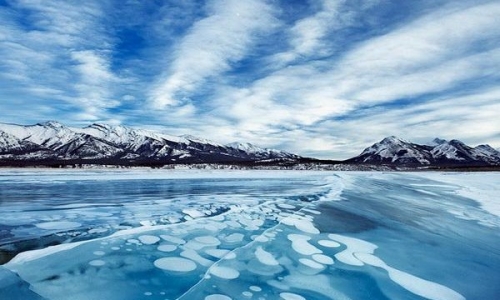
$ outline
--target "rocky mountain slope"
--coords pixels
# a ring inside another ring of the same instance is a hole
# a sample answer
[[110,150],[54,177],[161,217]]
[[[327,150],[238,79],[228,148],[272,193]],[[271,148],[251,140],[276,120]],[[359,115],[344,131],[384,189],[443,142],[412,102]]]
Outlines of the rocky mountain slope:
[[458,140],[452,140],[448,141],[436,138],[428,145],[422,145],[414,143],[392,136],[390,136],[367,148],[359,155],[346,161],[350,163],[403,166],[492,166],[500,165],[500,152],[488,145],[480,145],[476,147],[469,146]]
[[116,126],[105,124],[93,124],[84,128],[73,128],[54,121],[27,126],[11,124],[0,124],[0,161],[7,165],[12,162],[23,163],[62,163],[139,164],[200,163],[251,162],[264,161],[294,161],[302,158],[297,155],[282,151],[257,147],[250,144],[235,144],[223,145],[189,136],[179,137],[123,126]]

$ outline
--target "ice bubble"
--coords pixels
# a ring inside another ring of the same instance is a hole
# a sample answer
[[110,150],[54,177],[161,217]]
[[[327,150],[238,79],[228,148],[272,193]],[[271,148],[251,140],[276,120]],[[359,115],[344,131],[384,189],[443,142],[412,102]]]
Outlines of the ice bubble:
[[411,292],[424,298],[436,300],[465,300],[465,297],[453,290],[447,287],[434,282],[425,280],[405,272],[399,270],[389,266],[379,258],[370,253],[355,253],[356,257],[361,261],[367,264],[384,269],[388,272],[390,279],[402,287]]
[[244,235],[240,233],[232,233],[224,238],[224,240],[228,243],[238,243],[242,241],[244,237]]
[[94,251],[93,254],[98,256],[102,256],[106,254],[105,253],[104,251]]
[[222,249],[208,249],[204,251],[206,252],[205,253],[215,258],[219,258],[219,259],[223,257],[230,252],[230,250]]
[[66,230],[81,227],[82,224],[77,222],[63,221],[54,221],[52,222],[47,222],[35,224],[35,226],[41,229],[50,230]]
[[259,246],[255,252],[255,255],[259,261],[260,262],[265,265],[274,266],[280,265],[279,264],[279,263],[272,254],[262,249],[263,248]]
[[233,251],[230,252],[226,255],[223,257],[223,259],[228,260],[235,259],[237,256],[235,252]]
[[316,269],[323,269],[324,267],[323,265],[314,261],[310,259],[304,258],[300,258],[299,261],[302,264],[311,268]]
[[193,239],[193,240],[188,241],[184,246],[186,248],[192,249],[197,251],[202,249],[206,247],[210,247],[211,245],[203,243],[201,243]]
[[307,299],[297,294],[286,292],[281,292],[280,295],[281,299],[288,300],[305,300]]
[[191,249],[187,249],[184,251],[182,251],[180,255],[183,257],[190,259],[206,267],[207,267],[213,264],[213,261],[207,259],[201,256],[195,251]]
[[146,296],[150,296],[154,294],[151,292],[144,292],[145,297]]
[[306,255],[310,255],[320,253],[322,253],[322,251],[309,243],[310,237],[304,235],[296,234],[290,234],[286,237],[292,242],[292,247],[294,251],[300,254]]
[[306,218],[297,216],[293,216],[286,218],[281,221],[284,225],[294,226],[299,230],[306,233],[315,234],[319,234],[320,232],[314,225],[311,221]]
[[158,250],[164,252],[172,252],[176,250],[177,248],[177,246],[173,245],[161,245],[157,247]]
[[254,292],[258,292],[262,291],[262,288],[258,286],[250,286],[249,289]]
[[117,247],[115,246],[110,248],[115,251],[120,250],[120,247]]
[[151,245],[156,243],[161,240],[160,239],[159,237],[151,235],[141,235],[143,236],[139,236],[139,238],[140,242],[147,245]]
[[253,295],[254,294],[248,291],[244,291],[243,293],[242,291],[242,295],[246,297],[251,298]]
[[170,242],[174,244],[185,244],[186,242],[185,240],[174,236],[168,235],[160,235],[160,237],[164,240],[168,242]]
[[175,257],[165,257],[167,258],[162,258],[155,260],[154,265],[158,268],[169,271],[180,272],[188,272],[192,271],[196,269],[196,263],[191,260],[185,258]]
[[232,268],[214,265],[210,268],[210,272],[211,274],[220,278],[231,280],[229,279],[235,279],[239,277],[240,273],[236,270]]
[[329,234],[328,237],[333,240],[335,240],[346,245],[346,249],[334,255],[336,258],[343,263],[355,266],[363,266],[364,264],[363,262],[354,256],[354,252],[369,253],[373,253],[377,246],[371,243],[358,239],[344,236],[335,234]]
[[139,240],[135,239],[129,239],[126,241],[130,244],[134,244],[139,245],[141,244]]
[[207,296],[203,299],[208,300],[231,300],[233,299],[228,296],[221,294],[213,294],[208,296]]
[[92,266],[93,266],[97,267],[102,266],[106,264],[106,262],[102,260],[93,260],[88,263]]
[[334,248],[339,247],[342,245],[334,241],[328,240],[320,240],[319,239],[318,244],[325,247]]
[[198,236],[200,237],[196,237],[194,240],[200,243],[204,244],[208,246],[217,246],[221,244],[220,240],[212,236]]
[[313,254],[312,256],[313,260],[314,260],[319,263],[323,264],[330,265],[334,264],[334,260],[330,257],[323,254]]

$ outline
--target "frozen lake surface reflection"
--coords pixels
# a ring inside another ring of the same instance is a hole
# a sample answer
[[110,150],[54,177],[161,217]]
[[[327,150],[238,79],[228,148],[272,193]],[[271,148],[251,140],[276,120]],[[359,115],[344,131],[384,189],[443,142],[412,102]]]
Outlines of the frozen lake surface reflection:
[[2,170],[0,174],[0,291],[0,299],[286,299],[497,299],[500,294],[500,224],[499,193],[500,173],[347,173],[291,171],[249,171],[91,170]]

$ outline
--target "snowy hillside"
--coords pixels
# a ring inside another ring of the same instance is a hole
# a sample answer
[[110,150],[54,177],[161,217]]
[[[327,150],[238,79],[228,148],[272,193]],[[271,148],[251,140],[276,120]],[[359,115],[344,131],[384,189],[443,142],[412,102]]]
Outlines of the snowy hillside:
[[386,164],[410,166],[428,166],[432,165],[439,166],[443,165],[450,166],[458,165],[469,166],[479,166],[500,165],[500,152],[488,145],[480,145],[476,147],[471,147],[458,140],[453,140],[449,141],[437,138],[432,141],[429,145],[422,145],[403,140],[393,136],[388,137],[377,143],[367,148],[359,155],[347,161],[351,163],[382,164]]
[[178,137],[160,133],[118,125],[95,124],[82,128],[76,128],[68,127],[58,122],[51,121],[28,126],[9,124],[0,124],[0,161],[7,162],[53,162],[70,161],[74,163],[82,163],[92,161],[98,163],[120,164],[139,163],[152,164],[187,163],[255,162],[265,160],[291,160],[300,159],[299,156],[282,151],[261,148],[247,144],[224,145],[190,136]]

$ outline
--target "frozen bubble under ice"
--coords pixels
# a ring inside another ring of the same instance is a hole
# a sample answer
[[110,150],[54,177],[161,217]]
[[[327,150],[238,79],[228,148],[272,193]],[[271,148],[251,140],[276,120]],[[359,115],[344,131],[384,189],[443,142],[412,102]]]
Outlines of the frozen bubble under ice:
[[176,250],[177,248],[177,246],[173,245],[161,245],[156,248],[160,251],[165,252],[172,252]]
[[299,230],[306,233],[314,234],[318,234],[321,232],[314,226],[313,222],[306,217],[302,217],[295,215],[282,219],[282,223],[286,225],[293,226]]
[[320,253],[322,253],[322,251],[309,243],[310,237],[304,235],[296,234],[290,234],[286,237],[292,242],[292,247],[294,251],[300,254],[306,255],[310,255]]
[[194,239],[194,240],[200,243],[210,246],[217,246],[221,244],[220,240],[212,236],[200,236],[195,238]]
[[313,254],[312,256],[313,260],[319,263],[327,265],[330,265],[334,264],[334,260],[330,257],[323,254]]
[[253,295],[254,294],[248,291],[244,291],[243,293],[242,291],[242,295],[246,297],[251,298]]
[[168,235],[160,235],[161,238],[166,241],[175,244],[185,244],[186,242],[185,240],[174,236]]
[[279,265],[279,263],[272,254],[262,249],[263,248],[259,246],[256,250],[255,253],[255,255],[260,263],[265,264],[263,265],[275,266]]
[[286,300],[305,300],[307,299],[297,294],[286,292],[281,292],[280,295],[281,299]]
[[97,267],[102,266],[106,264],[106,262],[102,260],[93,260],[89,262],[89,265]]
[[300,258],[299,261],[302,264],[313,269],[323,269],[324,267],[323,265],[310,259],[306,258]]
[[208,296],[207,297],[206,295],[205,300],[231,300],[233,299],[228,296],[221,294],[213,294]]
[[54,221],[52,222],[47,222],[35,224],[35,226],[41,229],[50,230],[66,230],[81,227],[82,224],[77,222],[65,221]]
[[102,256],[106,254],[105,253],[104,251],[94,251],[93,254],[98,256]]
[[342,245],[337,242],[329,240],[320,240],[319,239],[318,244],[325,247],[332,248],[340,247]]
[[214,265],[210,269],[210,273],[215,276],[220,278],[227,279],[235,279],[239,277],[240,273],[236,270],[232,268]]
[[164,257],[166,258],[162,258],[155,260],[154,265],[158,268],[169,271],[180,272],[188,272],[192,271],[196,269],[196,263],[191,260],[185,258],[175,257]]
[[238,243],[243,241],[244,235],[240,233],[232,233],[224,238],[224,240],[228,243]]
[[160,239],[159,237],[151,235],[141,235],[143,236],[139,236],[139,238],[140,242],[147,245],[151,245],[156,243],[161,240]]
[[230,250],[222,249],[208,249],[204,251],[206,252],[205,253],[215,258],[219,258],[219,259],[223,257],[230,252]]
[[249,289],[254,292],[258,292],[262,291],[262,288],[258,286],[250,286]]

